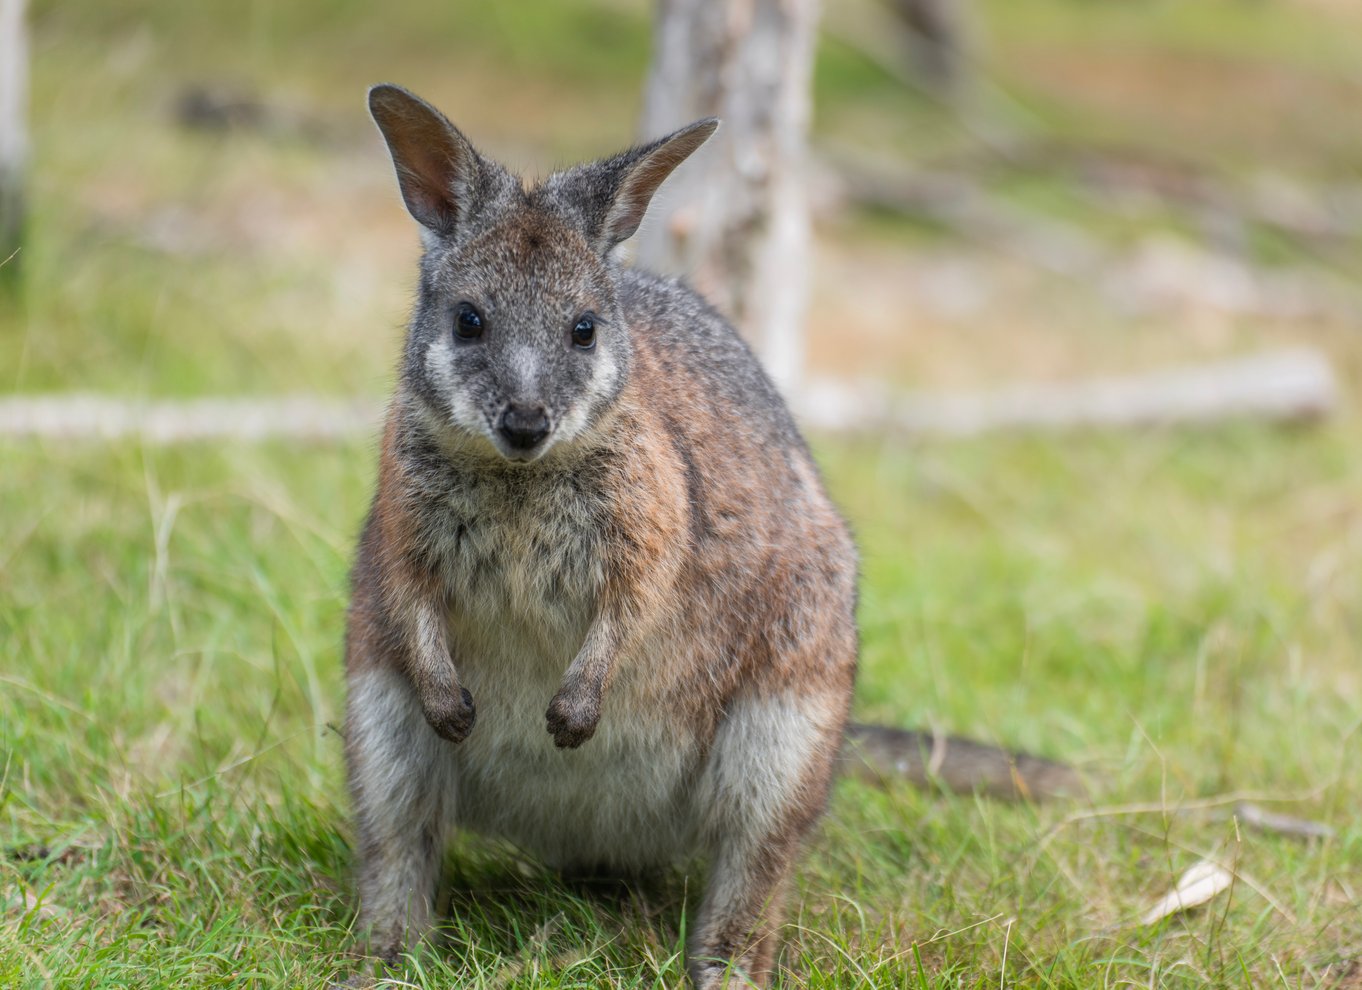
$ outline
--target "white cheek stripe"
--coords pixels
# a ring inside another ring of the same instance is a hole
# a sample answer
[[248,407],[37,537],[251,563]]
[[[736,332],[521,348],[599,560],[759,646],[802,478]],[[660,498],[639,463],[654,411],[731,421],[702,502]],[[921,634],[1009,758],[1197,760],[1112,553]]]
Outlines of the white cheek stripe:
[[586,418],[590,409],[613,390],[619,378],[618,364],[613,353],[607,349],[598,353],[589,383],[584,394],[576,399],[562,417],[555,435],[557,442],[568,442],[581,434],[588,426]]
[[443,390],[448,391],[452,386],[452,376],[450,367],[452,360],[452,346],[447,335],[441,333],[429,346],[426,353],[424,365],[427,376]]
[[424,364],[426,374],[444,400],[450,420],[456,425],[476,435],[488,436],[488,428],[484,416],[464,390],[457,387],[452,370],[453,356],[453,346],[447,334],[440,334],[429,346],[426,353]]

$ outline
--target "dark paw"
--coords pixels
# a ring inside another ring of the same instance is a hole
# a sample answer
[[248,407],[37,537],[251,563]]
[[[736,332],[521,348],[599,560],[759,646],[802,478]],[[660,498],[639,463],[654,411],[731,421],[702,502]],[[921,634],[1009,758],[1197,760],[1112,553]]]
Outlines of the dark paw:
[[546,714],[547,730],[553,737],[556,746],[560,748],[576,748],[592,737],[599,721],[600,713],[599,704],[591,699],[574,698],[561,692],[552,699]]
[[469,735],[476,721],[476,712],[471,693],[465,688],[461,688],[458,698],[442,697],[423,705],[423,712],[427,720],[436,733],[444,739],[454,743],[461,742]]

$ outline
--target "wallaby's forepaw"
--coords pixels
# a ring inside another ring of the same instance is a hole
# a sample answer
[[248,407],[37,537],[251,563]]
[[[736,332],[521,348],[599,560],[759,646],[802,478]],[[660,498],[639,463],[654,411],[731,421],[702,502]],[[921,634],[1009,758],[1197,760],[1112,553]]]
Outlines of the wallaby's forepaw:
[[471,693],[465,688],[460,688],[458,697],[446,696],[435,699],[427,699],[422,706],[424,716],[436,733],[444,739],[454,743],[461,742],[469,735],[476,721],[476,712]]
[[597,699],[560,690],[552,700],[546,714],[548,732],[553,735],[555,745],[560,748],[576,748],[592,737],[597,727],[600,716],[600,705]]

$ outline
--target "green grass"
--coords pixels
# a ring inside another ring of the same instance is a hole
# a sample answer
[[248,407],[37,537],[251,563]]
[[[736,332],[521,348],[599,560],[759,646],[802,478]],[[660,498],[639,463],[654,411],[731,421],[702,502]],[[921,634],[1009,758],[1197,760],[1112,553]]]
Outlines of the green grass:
[[[926,987],[1041,986],[1308,986],[1357,951],[1362,866],[1360,688],[1350,634],[1357,627],[1362,481],[1341,430],[1306,435],[1249,429],[1216,435],[985,441],[949,446],[823,445],[825,465],[858,530],[865,558],[860,716],[904,724],[930,724],[1075,760],[1094,780],[1093,802],[1030,807],[844,783],[801,871],[786,953],[795,986],[895,985],[920,977]],[[0,630],[5,768],[0,828],[4,848],[0,983],[19,986],[309,986],[350,971],[351,850],[336,722],[343,702],[339,649],[346,563],[373,469],[368,444],[308,450],[224,446],[174,451],[9,444],[3,450]],[[450,943],[402,977],[425,988],[473,977],[485,986],[673,985],[685,916],[699,877],[672,876],[632,894],[575,888],[494,844],[465,840],[450,854]],[[1130,923],[1196,857],[1217,852],[1250,880],[1205,910],[1150,930]],[[1213,800],[1237,791],[1336,827],[1336,838],[1312,845],[1240,829]]]
[[[1362,973],[1362,680],[1355,647],[1362,623],[1362,419],[1348,402],[1329,426],[922,442],[826,439],[817,446],[831,486],[856,527],[864,559],[859,717],[950,730],[1076,762],[1094,784],[1091,800],[1035,807],[843,782],[801,869],[786,936],[787,987],[1355,987]],[[318,986],[352,972],[353,858],[338,734],[345,572],[374,474],[372,442],[310,448],[219,443],[172,449],[2,441],[0,457],[0,987]],[[363,85],[387,77],[427,92],[488,148],[532,169],[612,148],[631,136],[649,38],[645,3],[394,4],[382,19],[359,2],[223,5],[35,3],[33,225],[25,260],[27,318],[0,324],[0,391],[91,390],[153,396],[294,391],[378,395],[386,390],[411,286],[416,240],[362,107]],[[980,63],[1009,96],[986,86],[977,112],[1038,143],[1184,159],[1230,185],[1263,169],[1297,181],[1358,179],[1356,18],[1294,3],[986,1]],[[677,873],[633,892],[575,887],[499,845],[463,838],[447,857],[447,943],[393,978],[418,987],[675,986],[698,876]],[[1037,352],[1072,372],[1289,340],[1324,347],[1353,385],[1362,361],[1351,323],[1116,314],[1080,284],[1013,280],[995,279],[1003,304],[924,340],[921,367],[876,361],[881,374],[931,385],[933,369],[1034,367]],[[819,138],[923,162],[977,149],[967,128],[843,42],[824,40],[816,85]],[[1060,168],[992,163],[979,174],[989,193],[1123,248],[1156,234],[1195,236],[1195,222],[1165,206],[1132,215],[1105,207]],[[320,133],[203,135],[173,126],[175,92],[198,79],[235,81],[316,124]],[[962,245],[938,228],[879,217],[832,231],[831,248],[876,252],[888,271],[965,252],[988,275],[986,245]],[[1148,929],[1132,923],[1184,868],[1208,853],[1236,866],[1244,879],[1206,908]],[[1287,269],[1349,271],[1360,241],[1311,249],[1250,226],[1250,255]],[[1335,838],[1311,844],[1241,828],[1229,814],[1238,795],[1334,826]],[[812,334],[856,351],[859,284],[847,286]]]

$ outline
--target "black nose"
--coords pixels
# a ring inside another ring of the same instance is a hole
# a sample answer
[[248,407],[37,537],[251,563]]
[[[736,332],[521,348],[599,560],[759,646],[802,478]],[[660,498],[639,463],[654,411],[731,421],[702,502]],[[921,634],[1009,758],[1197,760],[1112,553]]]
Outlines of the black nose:
[[549,422],[545,409],[541,406],[520,405],[512,403],[503,414],[499,427],[501,433],[511,447],[522,450],[530,449],[539,443],[549,433]]

